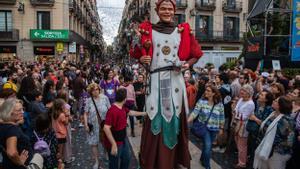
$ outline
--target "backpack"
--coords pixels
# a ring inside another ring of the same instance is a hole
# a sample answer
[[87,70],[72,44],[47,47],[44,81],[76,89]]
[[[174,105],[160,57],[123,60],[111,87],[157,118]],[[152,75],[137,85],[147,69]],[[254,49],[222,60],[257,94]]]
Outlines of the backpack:
[[35,131],[33,132],[35,136],[37,139],[37,140],[34,145],[34,151],[38,153],[44,157],[46,157],[50,156],[51,152],[50,150],[51,140],[49,144],[43,139],[45,138],[42,138],[38,137],[37,133]]

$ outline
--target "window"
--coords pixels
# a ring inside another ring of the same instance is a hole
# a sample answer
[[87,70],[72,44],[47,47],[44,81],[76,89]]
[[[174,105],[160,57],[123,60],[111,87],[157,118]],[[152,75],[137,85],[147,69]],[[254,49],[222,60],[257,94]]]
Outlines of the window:
[[183,14],[175,14],[175,19],[174,17],[175,21],[175,25],[181,24],[181,23],[185,22],[185,15]]
[[227,0],[227,6],[231,8],[235,8],[236,4],[236,0]]
[[227,57],[226,60],[227,64],[229,62],[234,62],[238,59],[235,57]]
[[213,0],[201,0],[201,5],[206,6],[204,5],[208,5],[213,2],[211,1]]
[[201,49],[204,50],[214,50],[214,47],[212,46],[201,46]]
[[41,29],[48,30],[52,29],[50,27],[50,12],[40,11],[38,12],[37,13],[37,29]]
[[212,36],[213,30],[213,16],[198,15],[196,18],[196,35],[201,36]]
[[240,29],[239,22],[240,22],[239,18],[233,17],[224,17],[224,38],[237,39],[239,38]]
[[11,32],[12,30],[12,12],[10,11],[0,11],[0,32]]

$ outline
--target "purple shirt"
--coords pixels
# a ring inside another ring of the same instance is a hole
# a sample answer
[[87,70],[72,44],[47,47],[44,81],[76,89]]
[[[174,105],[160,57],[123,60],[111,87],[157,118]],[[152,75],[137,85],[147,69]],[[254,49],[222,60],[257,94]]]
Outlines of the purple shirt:
[[113,104],[115,102],[116,92],[117,89],[119,85],[119,82],[115,80],[113,80],[109,83],[106,82],[108,81],[102,80],[100,83],[100,87],[104,90],[104,94],[108,97],[111,104]]

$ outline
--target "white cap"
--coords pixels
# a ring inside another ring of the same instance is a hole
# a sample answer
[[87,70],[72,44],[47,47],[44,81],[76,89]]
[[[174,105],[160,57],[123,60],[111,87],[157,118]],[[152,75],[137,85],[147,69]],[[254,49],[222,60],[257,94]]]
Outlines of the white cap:
[[266,78],[269,77],[270,74],[267,72],[262,72],[261,75]]

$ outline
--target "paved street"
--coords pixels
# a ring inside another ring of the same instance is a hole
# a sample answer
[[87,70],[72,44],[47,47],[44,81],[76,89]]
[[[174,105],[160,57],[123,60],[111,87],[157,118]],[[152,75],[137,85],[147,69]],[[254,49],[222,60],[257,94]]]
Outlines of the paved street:
[[[91,157],[91,150],[85,141],[85,133],[83,128],[79,128],[77,123],[75,123],[74,126],[77,130],[72,133],[73,135],[74,155],[77,159],[70,165],[66,168],[73,169],[91,169],[93,165],[93,161]],[[213,153],[213,157],[211,163],[213,169],[230,169],[234,168],[234,164],[236,163],[237,155],[235,152],[223,153],[225,154],[217,153]],[[190,140],[189,144],[190,152],[192,157],[191,166],[192,169],[201,169],[204,168],[200,165],[199,160],[201,153],[201,140],[197,138],[190,134]],[[129,134],[128,138],[131,145],[131,151],[134,155],[132,156],[130,169],[138,169],[138,160],[137,162],[138,157],[140,142],[141,130],[141,126],[138,124],[136,124],[136,137],[131,137]],[[104,149],[100,146],[100,160],[102,168],[107,169],[108,167],[108,161],[105,157]],[[129,130],[127,133],[130,133]]]
[[[71,165],[66,166],[66,168],[71,169],[92,169],[93,164],[94,162],[92,159],[91,153],[91,149],[86,142],[86,137],[85,133],[84,128],[80,128],[78,127],[78,123],[75,123],[73,127],[76,129],[72,134],[73,146],[73,153],[76,159]],[[105,155],[103,147],[102,146],[98,149],[100,149],[100,166],[104,169],[108,169],[108,160],[103,157],[107,156]],[[130,169],[137,169],[137,161],[135,157],[136,156],[132,156]]]

